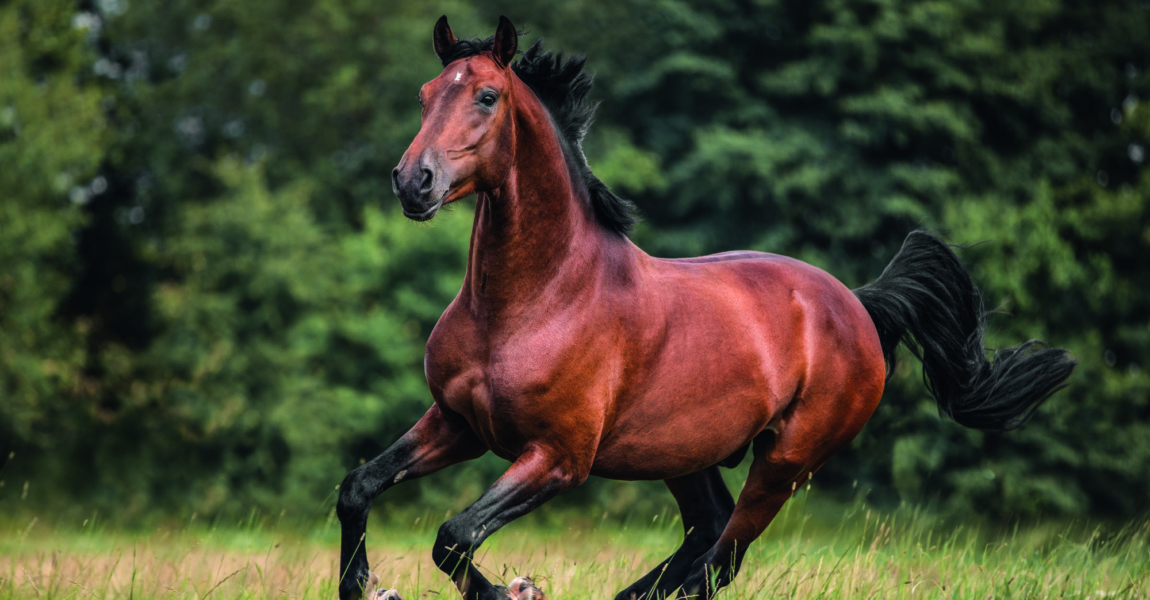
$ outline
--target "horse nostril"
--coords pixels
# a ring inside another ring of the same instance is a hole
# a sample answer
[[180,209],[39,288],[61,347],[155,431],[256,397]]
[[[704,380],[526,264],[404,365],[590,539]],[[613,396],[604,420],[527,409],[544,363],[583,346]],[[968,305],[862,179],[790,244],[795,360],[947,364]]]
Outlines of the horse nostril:
[[433,180],[433,174],[431,170],[425,168],[421,168],[422,178],[419,190],[421,194],[426,194],[431,191]]
[[393,187],[393,191],[398,195],[398,191],[400,187],[399,180],[399,168],[394,168],[391,174],[392,183]]

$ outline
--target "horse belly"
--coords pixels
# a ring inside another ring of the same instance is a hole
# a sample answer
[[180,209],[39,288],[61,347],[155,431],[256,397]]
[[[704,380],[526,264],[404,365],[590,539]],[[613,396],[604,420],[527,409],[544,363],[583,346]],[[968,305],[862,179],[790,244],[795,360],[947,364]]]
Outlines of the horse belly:
[[770,412],[761,398],[738,396],[728,397],[722,406],[711,409],[684,411],[676,415],[667,415],[656,420],[648,418],[632,419],[616,425],[633,431],[630,435],[607,439],[599,448],[592,467],[591,475],[622,480],[655,480],[671,478],[693,473],[715,464],[732,455],[748,443],[767,425]]
[[754,341],[746,341],[741,354],[724,356],[724,360],[692,365],[681,362],[660,372],[652,384],[621,400],[613,427],[599,447],[592,474],[617,479],[664,479],[692,473],[722,461],[747,444],[766,427],[774,415],[791,400],[798,381],[797,366],[786,360],[768,362],[766,353],[756,350]]

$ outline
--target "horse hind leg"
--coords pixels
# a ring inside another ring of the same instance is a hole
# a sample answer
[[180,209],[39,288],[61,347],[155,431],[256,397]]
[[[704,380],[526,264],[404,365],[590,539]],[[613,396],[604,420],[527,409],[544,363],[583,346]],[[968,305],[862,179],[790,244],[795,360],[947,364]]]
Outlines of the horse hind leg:
[[619,593],[615,600],[631,600],[664,598],[674,592],[684,581],[692,564],[713,546],[722,533],[735,507],[734,501],[722,478],[717,465],[699,472],[674,479],[669,479],[664,482],[675,498],[681,513],[684,530],[684,541],[678,550],[637,581]]
[[[850,401],[836,402],[830,401],[818,402],[811,398],[796,401],[789,412],[774,423],[768,431],[756,438],[752,463],[748,477],[725,529],[713,546],[697,558],[689,568],[680,588],[680,598],[712,598],[717,591],[730,583],[738,572],[748,547],[763,532],[798,486],[805,482],[831,456],[844,447],[853,439],[878,403],[878,395],[858,394]],[[826,400],[835,396],[828,394],[820,396]],[[827,410],[833,406],[838,410]]]
[[782,466],[772,462],[763,455],[755,455],[748,478],[726,528],[713,545],[695,559],[680,579],[680,598],[712,598],[719,589],[728,585],[737,574],[748,546],[762,533],[793,493],[799,482],[804,480],[819,466],[808,463]]

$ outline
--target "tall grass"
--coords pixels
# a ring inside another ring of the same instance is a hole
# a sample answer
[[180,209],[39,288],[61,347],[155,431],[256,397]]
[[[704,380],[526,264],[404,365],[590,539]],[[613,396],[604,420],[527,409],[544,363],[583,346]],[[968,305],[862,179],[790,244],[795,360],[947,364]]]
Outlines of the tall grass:
[[[766,534],[749,551],[738,579],[720,596],[727,599],[795,598],[1150,598],[1150,521],[1117,526],[1081,523],[1040,523],[1001,532],[984,524],[948,522],[914,507],[879,515],[862,504],[845,507],[809,502],[802,493],[786,506]],[[73,599],[336,598],[338,524],[331,520],[306,526],[253,512],[248,518],[231,522],[187,521],[140,532],[110,526],[95,515],[81,523],[51,523],[45,517],[0,521],[0,600],[34,598]],[[475,561],[491,580],[506,582],[520,574],[532,575],[553,600],[609,598],[676,548],[682,534],[677,515],[667,513],[618,519],[600,515],[545,513],[508,526],[484,546]],[[430,547],[443,514],[428,512],[386,525],[377,517],[369,532],[369,560],[383,581],[409,598],[458,598],[449,581],[430,562]]]

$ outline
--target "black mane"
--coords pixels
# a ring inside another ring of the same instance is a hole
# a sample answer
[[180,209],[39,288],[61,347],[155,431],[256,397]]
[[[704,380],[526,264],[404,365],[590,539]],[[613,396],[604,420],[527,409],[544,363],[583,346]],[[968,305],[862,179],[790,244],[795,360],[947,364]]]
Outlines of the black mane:
[[[588,101],[587,97],[592,87],[593,75],[583,72],[585,57],[577,55],[564,59],[562,54],[542,50],[542,39],[528,49],[511,67],[518,77],[534,92],[550,113],[559,130],[559,134],[569,148],[587,190],[598,221],[610,230],[626,235],[638,220],[637,212],[633,203],[617,196],[592,173],[582,149],[582,141],[591,123],[598,104]],[[445,67],[456,60],[473,56],[494,49],[494,36],[484,39],[458,40],[440,56]]]

